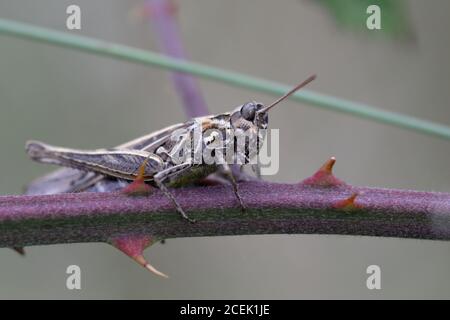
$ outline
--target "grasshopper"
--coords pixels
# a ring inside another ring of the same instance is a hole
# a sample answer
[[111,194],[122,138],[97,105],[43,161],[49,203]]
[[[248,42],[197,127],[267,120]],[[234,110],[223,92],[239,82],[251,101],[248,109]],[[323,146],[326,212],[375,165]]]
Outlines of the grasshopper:
[[[196,182],[213,173],[221,172],[231,184],[235,195],[241,208],[245,211],[245,206],[239,192],[237,183],[228,163],[196,163],[191,159],[179,161],[180,154],[186,153],[184,148],[187,140],[191,138],[196,130],[203,133],[213,128],[215,135],[202,136],[198,142],[194,142],[194,149],[204,151],[214,139],[228,131],[234,132],[238,130],[256,133],[258,148],[264,139],[257,132],[268,127],[268,111],[282,101],[315,79],[315,76],[311,76],[268,106],[255,102],[249,102],[239,106],[230,112],[196,118],[186,122],[173,125],[118,146],[112,149],[80,150],[53,146],[37,141],[28,141],[26,145],[27,154],[34,160],[43,163],[48,163],[66,167],[53,172],[35,180],[28,185],[26,190],[26,194],[48,194],[86,191],[91,192],[103,192],[119,190],[127,186],[129,182],[138,178],[140,171],[144,182],[158,188],[170,199],[181,216],[188,221],[193,222],[186,214],[170,191],[168,187],[177,187]],[[173,140],[174,133],[181,130],[187,134],[183,136]],[[249,157],[248,140],[244,154]],[[258,175],[259,168],[257,163],[254,168]],[[225,147],[232,142],[227,141]]]

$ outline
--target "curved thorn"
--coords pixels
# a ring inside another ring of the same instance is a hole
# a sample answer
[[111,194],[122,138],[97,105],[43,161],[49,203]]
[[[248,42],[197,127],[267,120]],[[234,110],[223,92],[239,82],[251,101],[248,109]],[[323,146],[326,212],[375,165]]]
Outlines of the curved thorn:
[[133,257],[133,259],[145,268],[155,274],[164,278],[169,278],[167,275],[158,270],[149,263],[143,256],[144,255],[140,255]]
[[360,208],[360,206],[356,204],[356,198],[361,194],[357,192],[355,192],[349,197],[343,200],[338,201],[334,206],[336,209],[351,210]]
[[302,181],[302,184],[320,187],[333,187],[347,185],[343,181],[335,177],[333,173],[333,168],[336,162],[336,157],[332,157],[327,161],[310,177]]
[[151,193],[153,188],[149,185],[145,183],[145,172],[146,166],[148,162],[148,158],[143,161],[143,163],[139,166],[138,171],[138,173],[136,177],[133,181],[132,183],[131,183],[122,190],[122,192],[128,195],[132,196],[147,195]]
[[13,250],[22,256],[25,256],[25,251],[24,247],[11,247],[12,251]]
[[334,166],[336,162],[336,158],[333,156],[326,162],[323,165],[319,170],[324,171],[322,172],[326,172],[330,174],[334,173],[332,171]]

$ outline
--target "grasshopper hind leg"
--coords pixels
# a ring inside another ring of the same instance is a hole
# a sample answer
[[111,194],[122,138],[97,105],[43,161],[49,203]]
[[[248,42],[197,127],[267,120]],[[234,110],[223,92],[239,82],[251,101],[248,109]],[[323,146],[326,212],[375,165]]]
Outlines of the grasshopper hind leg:
[[[154,181],[156,185],[164,194],[166,196],[171,200],[174,205],[176,209],[181,215],[184,219],[192,223],[196,223],[196,219],[190,219],[183,209],[176,199],[169,190],[164,183],[164,181],[168,178],[170,173],[173,173],[174,169],[178,169],[177,166],[176,167],[165,170],[158,173],[153,177]],[[186,166],[182,164],[183,165],[179,165],[180,169],[182,169]]]
[[189,218],[176,199],[170,192],[163,182],[155,178],[155,180],[154,180],[159,189],[172,201],[175,206],[176,209],[181,215],[184,219],[192,223],[194,223],[197,221],[196,220]]

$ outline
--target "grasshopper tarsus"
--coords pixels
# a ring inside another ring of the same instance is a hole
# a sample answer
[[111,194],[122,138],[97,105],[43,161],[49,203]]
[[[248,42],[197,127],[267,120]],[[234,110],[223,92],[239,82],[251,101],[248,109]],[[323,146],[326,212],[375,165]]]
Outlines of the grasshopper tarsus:
[[246,211],[246,207],[242,198],[239,192],[238,186],[236,182],[236,181],[232,182],[231,182],[233,186],[233,191],[235,195],[239,202],[239,203],[242,213],[245,213]]
[[181,214],[182,218],[190,223],[194,224],[198,221],[197,220],[189,217],[181,208],[177,208],[177,211]]
[[192,219],[186,216],[187,217],[183,217],[190,223],[194,224],[198,221],[196,219]]

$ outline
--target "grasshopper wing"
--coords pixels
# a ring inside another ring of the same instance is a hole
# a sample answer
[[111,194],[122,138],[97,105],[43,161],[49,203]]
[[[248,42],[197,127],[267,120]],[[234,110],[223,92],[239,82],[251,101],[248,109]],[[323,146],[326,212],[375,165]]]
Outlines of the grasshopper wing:
[[137,176],[140,165],[147,159],[144,180],[151,180],[154,174],[164,169],[164,162],[160,157],[152,153],[140,150],[130,150],[126,149],[120,150],[110,150],[102,149],[90,151],[91,150],[79,150],[52,146],[38,141],[29,141],[26,146],[27,154],[34,160],[43,163],[54,164],[81,170],[81,171],[94,172],[113,177],[132,180]]
[[[27,185],[25,189],[25,194],[33,195],[38,194],[50,194],[89,191],[97,192],[112,191],[118,188],[122,188],[127,183],[119,179],[112,178],[95,172],[88,172],[71,168],[62,168],[36,179]],[[140,150],[153,153],[158,148],[170,139],[172,132],[178,129],[186,128],[191,124],[187,123],[180,123],[165,128],[147,135],[117,146],[115,149]]]

